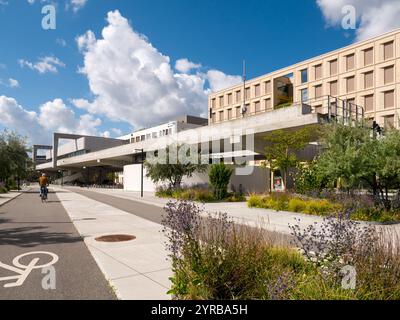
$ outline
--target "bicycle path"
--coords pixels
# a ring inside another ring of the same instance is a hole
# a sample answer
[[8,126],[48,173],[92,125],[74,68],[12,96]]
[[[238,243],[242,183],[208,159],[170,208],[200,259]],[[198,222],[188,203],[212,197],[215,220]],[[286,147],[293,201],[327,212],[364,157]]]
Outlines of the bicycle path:
[[[42,203],[36,190],[25,192],[16,199],[0,207],[0,300],[90,300],[112,300],[117,298],[106,280],[74,226],[56,194],[50,190],[48,203]],[[51,261],[54,257],[58,258],[57,262],[48,269],[37,268]],[[29,254],[35,252],[47,252],[46,253]],[[9,287],[4,287],[11,284],[15,286]],[[29,264],[32,268],[28,269]]]

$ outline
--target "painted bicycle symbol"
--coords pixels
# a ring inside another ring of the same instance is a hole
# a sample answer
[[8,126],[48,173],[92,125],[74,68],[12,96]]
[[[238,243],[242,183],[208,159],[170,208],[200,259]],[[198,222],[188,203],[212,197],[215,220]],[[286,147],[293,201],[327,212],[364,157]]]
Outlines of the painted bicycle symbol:
[[[16,273],[17,275],[13,276],[1,277],[0,281],[10,281],[15,280],[15,282],[9,282],[4,285],[5,288],[16,287],[23,285],[23,284],[31,272],[36,269],[41,269],[49,267],[53,265],[58,262],[59,258],[56,254],[48,252],[31,252],[20,255],[14,258],[12,262],[13,266],[5,264],[0,261],[0,268],[2,268]],[[52,257],[49,263],[39,265],[40,257],[42,255],[46,255]],[[36,256],[26,265],[21,263],[21,259],[30,256]]]

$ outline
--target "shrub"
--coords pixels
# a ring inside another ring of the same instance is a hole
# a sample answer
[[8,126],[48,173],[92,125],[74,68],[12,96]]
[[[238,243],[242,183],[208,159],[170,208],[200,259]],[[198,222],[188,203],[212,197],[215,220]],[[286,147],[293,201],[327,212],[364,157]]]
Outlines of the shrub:
[[229,202],[242,202],[246,201],[246,197],[242,194],[238,193],[234,193],[230,195],[226,200]]
[[0,194],[4,194],[8,192],[8,190],[4,187],[0,187]]
[[227,197],[228,193],[228,187],[233,170],[227,166],[223,163],[221,163],[212,165],[209,174],[209,178],[210,184],[213,188],[214,196],[216,200],[221,200]]
[[264,199],[264,197],[258,195],[252,194],[247,201],[247,203],[248,207],[253,208],[265,208]]
[[310,200],[306,202],[306,207],[304,211],[304,213],[310,214],[313,215],[326,215],[334,212],[335,210],[335,206],[327,200]]
[[214,198],[213,193],[208,190],[202,189],[197,189],[194,191],[194,195],[193,200],[195,201],[206,202],[210,202],[214,201]]
[[173,193],[173,190],[169,188],[158,187],[155,193],[155,195],[158,197],[163,198],[167,198],[172,197]]
[[[358,223],[349,220],[342,214],[337,217],[327,217],[321,225],[312,225],[302,230],[298,224],[291,227],[295,244],[300,250],[296,250],[283,244],[277,245],[270,233],[261,228],[235,224],[223,213],[211,214],[204,219],[201,209],[192,203],[184,202],[169,202],[165,208],[167,214],[163,219],[164,232],[168,240],[167,245],[173,268],[172,286],[169,292],[176,299],[204,299],[208,300],[259,299],[315,299],[400,299],[400,249],[397,244],[399,239],[393,234],[378,233],[373,227],[361,227]],[[346,290],[342,285],[343,275],[342,270],[343,266],[353,266],[357,273],[355,290]]]
[[288,210],[294,212],[304,212],[307,206],[306,202],[303,200],[298,198],[294,198],[290,200],[288,204]]

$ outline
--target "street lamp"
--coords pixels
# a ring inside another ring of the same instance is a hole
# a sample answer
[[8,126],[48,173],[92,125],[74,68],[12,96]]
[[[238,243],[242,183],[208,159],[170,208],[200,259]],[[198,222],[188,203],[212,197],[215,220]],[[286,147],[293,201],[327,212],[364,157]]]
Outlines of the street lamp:
[[135,151],[140,151],[141,153],[141,198],[145,197],[144,196],[143,191],[144,175],[144,150],[143,148],[141,149],[135,149]]
[[58,170],[58,171],[61,175],[61,186],[63,186],[63,172],[65,171],[61,170]]

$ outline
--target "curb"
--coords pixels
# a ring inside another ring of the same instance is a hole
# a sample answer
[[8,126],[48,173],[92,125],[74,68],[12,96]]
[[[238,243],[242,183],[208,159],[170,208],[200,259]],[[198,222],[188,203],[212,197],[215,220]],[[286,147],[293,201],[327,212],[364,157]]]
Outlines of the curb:
[[23,194],[23,192],[20,192],[19,194],[12,198],[7,199],[6,201],[0,204],[0,208],[1,207],[10,202],[13,200],[14,200]]

